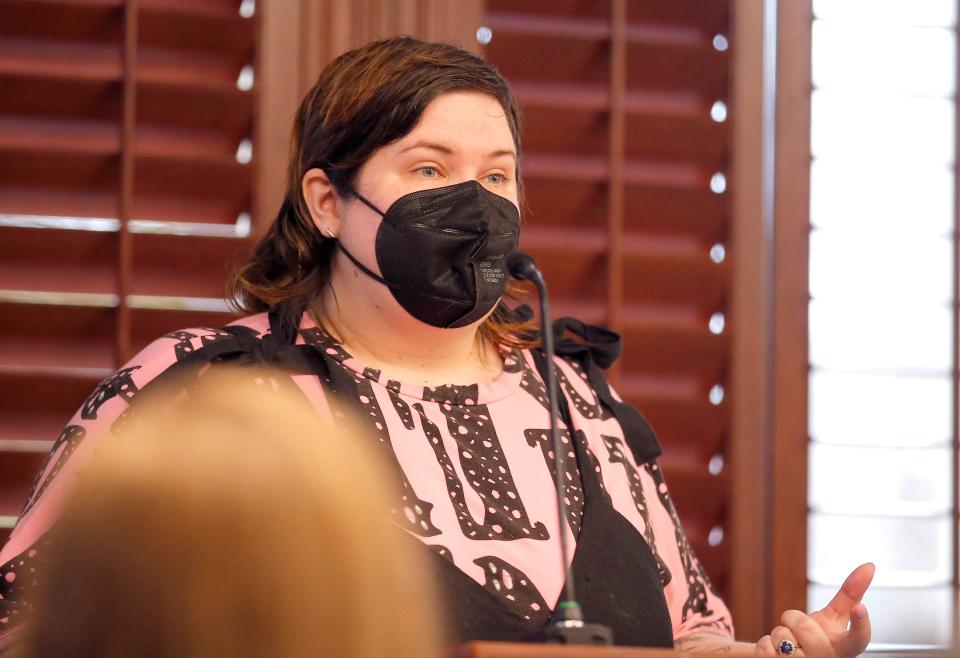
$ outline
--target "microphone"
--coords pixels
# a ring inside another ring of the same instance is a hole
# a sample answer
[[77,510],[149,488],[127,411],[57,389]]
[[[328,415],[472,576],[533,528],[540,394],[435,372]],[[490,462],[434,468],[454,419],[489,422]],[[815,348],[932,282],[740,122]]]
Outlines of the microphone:
[[[555,484],[557,492],[557,511],[561,556],[565,577],[563,598],[554,614],[555,622],[544,632],[546,643],[612,645],[612,632],[607,626],[584,623],[582,610],[575,596],[573,576],[566,531],[567,505],[564,499],[563,482],[565,452],[561,443],[558,426],[559,406],[554,357],[554,340],[547,287],[545,280],[532,257],[522,252],[514,252],[507,257],[508,272],[517,280],[530,280],[537,286],[540,309],[542,346],[546,359],[546,381],[550,410],[550,433],[554,456]],[[575,440],[570,426],[571,442]]]

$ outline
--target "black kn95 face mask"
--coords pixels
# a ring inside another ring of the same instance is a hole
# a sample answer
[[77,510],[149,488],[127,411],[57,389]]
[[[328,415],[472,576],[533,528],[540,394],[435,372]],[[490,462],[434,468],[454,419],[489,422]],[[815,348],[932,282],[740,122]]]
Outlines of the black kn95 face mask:
[[477,181],[467,181],[459,184],[409,193],[396,200],[385,213],[354,191],[359,200],[383,217],[376,237],[375,254],[381,277],[360,262],[338,241],[337,246],[362,272],[389,288],[396,301],[412,316],[429,325],[441,328],[463,327],[480,319],[492,310],[504,293],[509,276],[506,258],[518,248],[520,219],[517,207],[509,200],[487,190]]

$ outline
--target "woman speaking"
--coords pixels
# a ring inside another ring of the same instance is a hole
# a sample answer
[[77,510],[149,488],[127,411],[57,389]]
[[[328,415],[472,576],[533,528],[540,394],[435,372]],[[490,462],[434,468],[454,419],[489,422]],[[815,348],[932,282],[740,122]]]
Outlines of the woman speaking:
[[[619,345],[562,341],[555,361],[564,412],[560,435],[567,453],[565,473],[555,473],[542,356],[534,323],[503,302],[512,292],[505,261],[517,248],[520,229],[520,118],[507,82],[486,61],[456,47],[403,37],[376,42],[344,54],[328,65],[302,102],[295,119],[285,197],[275,221],[232,283],[231,297],[248,316],[220,329],[185,329],[157,339],[92,393],[55,443],[0,560],[0,633],[10,633],[26,616],[31,564],[39,559],[68,481],[104,436],[121,428],[137,410],[137,399],[162,383],[198,377],[219,363],[279,365],[290,377],[279,384],[305,397],[324,415],[358,414],[395,478],[395,499],[388,511],[394,523],[430,553],[448,623],[447,640],[521,640],[536,636],[549,625],[571,565],[587,621],[610,626],[617,644],[720,651],[851,656],[864,650],[871,630],[860,600],[873,574],[871,565],[856,570],[828,608],[809,616],[793,610],[758,644],[734,644],[732,618],[685,539],[657,461],[661,449],[641,415],[618,399],[602,377]],[[555,477],[560,477],[568,514],[558,519]],[[570,322],[567,327],[587,336],[617,337]],[[571,543],[570,565],[561,564],[560,533]]]

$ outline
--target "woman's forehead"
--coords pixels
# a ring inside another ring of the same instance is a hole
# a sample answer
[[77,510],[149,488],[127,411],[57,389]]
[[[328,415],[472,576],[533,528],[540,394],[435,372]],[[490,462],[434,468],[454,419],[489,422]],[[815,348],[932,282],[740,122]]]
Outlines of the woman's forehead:
[[496,99],[488,95],[476,92],[448,92],[437,97],[428,105],[414,129],[395,144],[397,153],[411,151],[426,145],[457,154],[475,154],[488,157],[515,154],[514,140],[504,109]]

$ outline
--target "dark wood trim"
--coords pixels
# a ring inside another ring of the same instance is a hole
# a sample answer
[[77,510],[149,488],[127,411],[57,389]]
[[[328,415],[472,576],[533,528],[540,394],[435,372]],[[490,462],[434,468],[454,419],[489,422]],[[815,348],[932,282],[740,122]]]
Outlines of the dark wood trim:
[[117,260],[117,287],[118,305],[116,309],[115,364],[118,368],[131,357],[131,312],[127,302],[132,276],[132,238],[127,225],[133,214],[135,189],[136,80],[138,34],[138,0],[125,0],[123,35],[122,119],[120,161],[120,185],[118,209],[119,226]]
[[730,374],[730,402],[731,432],[728,451],[731,471],[731,556],[730,603],[739,640],[754,641],[769,631],[769,545],[767,527],[769,496],[769,392],[770,340],[769,274],[771,267],[768,238],[770,227],[766,217],[770,191],[764,188],[764,170],[770,164],[765,158],[765,84],[764,2],[753,0],[735,0],[732,5],[732,28],[730,39],[732,54],[730,116],[732,122],[731,165],[731,226],[727,252],[731,262],[730,328],[732,335]]
[[807,527],[808,507],[807,484],[808,436],[808,304],[809,300],[810,164],[811,40],[812,0],[791,0],[780,4],[778,17],[776,147],[775,178],[774,287],[773,321],[774,326],[773,430],[771,544],[771,614],[775,620],[787,609],[807,609]]
[[[627,79],[627,52],[626,47],[627,13],[625,0],[611,0],[610,79],[609,142],[609,162],[607,236],[607,325],[616,331],[621,330],[623,311],[623,241],[625,214],[625,195],[624,184],[626,129],[625,102]],[[616,364],[608,375],[615,386],[619,385],[620,368]]]
[[[954,99],[955,130],[954,163],[953,276],[953,352],[952,375],[953,406],[952,411],[953,450],[952,461],[953,497],[952,533],[953,541],[953,617],[955,621],[960,613],[960,465],[960,402],[957,397],[960,392],[960,318],[958,314],[960,295],[960,193],[960,122],[960,107],[956,91],[960,89],[960,50],[955,49],[955,90]],[[953,623],[951,643],[956,654],[960,648],[960,627]],[[956,40],[960,44],[960,24],[955,29]],[[957,10],[960,13],[960,0],[956,0]]]
[[257,91],[255,111],[254,137],[257,163],[252,221],[252,232],[255,238],[261,236],[274,221],[286,188],[287,166],[290,137],[296,112],[301,96],[300,67],[304,57],[301,52],[303,16],[303,2],[262,2],[257,5],[260,16],[257,64],[254,87]]

